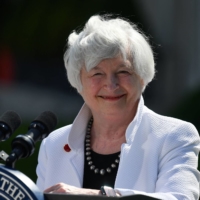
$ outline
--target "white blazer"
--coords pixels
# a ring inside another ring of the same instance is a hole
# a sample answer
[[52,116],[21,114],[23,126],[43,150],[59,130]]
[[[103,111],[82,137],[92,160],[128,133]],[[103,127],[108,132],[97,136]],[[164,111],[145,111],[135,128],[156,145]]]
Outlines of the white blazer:
[[[166,200],[191,200],[199,198],[199,190],[200,174],[197,169],[198,155],[200,148],[200,140],[199,135],[195,127],[191,123],[176,119],[159,115],[148,109],[144,104],[143,98],[141,97],[135,118],[128,126],[126,132],[126,143],[122,144],[121,151],[120,161],[115,183],[115,188],[123,195],[144,194],[149,196]],[[38,160],[37,173],[37,185],[41,191],[57,183],[61,182],[82,188],[84,167],[84,141],[87,124],[91,116],[89,108],[84,104],[73,124],[58,129],[51,133],[41,144]],[[63,149],[67,143],[71,150],[68,152]]]

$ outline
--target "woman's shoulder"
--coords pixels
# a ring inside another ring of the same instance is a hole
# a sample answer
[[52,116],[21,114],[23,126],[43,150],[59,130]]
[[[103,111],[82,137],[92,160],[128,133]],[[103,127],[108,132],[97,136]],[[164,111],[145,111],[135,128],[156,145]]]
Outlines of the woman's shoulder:
[[195,126],[191,123],[183,120],[168,116],[161,115],[145,107],[143,115],[144,119],[143,120],[149,122],[151,127],[155,130],[161,130],[162,134],[166,133],[167,135],[169,134],[173,134],[174,136],[183,135],[187,136],[186,135],[190,136],[199,137],[198,131],[197,130]]
[[68,142],[68,136],[70,132],[72,125],[68,125],[57,129],[49,134],[46,138],[44,138],[40,146],[40,153],[39,155],[43,156],[50,158],[55,156],[60,155],[63,153],[63,148]]
[[59,128],[50,133],[47,138],[44,139],[49,142],[54,142],[54,144],[57,140],[62,141],[63,139],[66,140],[66,137],[67,139],[72,126],[72,124],[68,125],[67,125]]

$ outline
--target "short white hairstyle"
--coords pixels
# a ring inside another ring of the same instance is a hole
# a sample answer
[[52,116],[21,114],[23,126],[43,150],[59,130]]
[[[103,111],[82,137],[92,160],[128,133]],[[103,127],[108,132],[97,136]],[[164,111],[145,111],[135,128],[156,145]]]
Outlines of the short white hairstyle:
[[146,36],[138,29],[136,25],[132,23],[127,20],[120,18],[114,18],[114,19],[107,15],[95,15],[90,18],[83,29],[79,34],[75,30],[69,35],[68,42],[68,47],[64,55],[64,60],[68,79],[71,85],[76,88],[79,93],[82,91],[82,85],[80,76],[80,72],[83,67],[88,71],[99,64],[102,60],[115,57],[122,54],[124,60],[128,59],[131,63],[134,70],[137,75],[143,80],[144,84],[143,90],[149,82],[151,82],[155,74],[155,66],[153,52],[151,47]]

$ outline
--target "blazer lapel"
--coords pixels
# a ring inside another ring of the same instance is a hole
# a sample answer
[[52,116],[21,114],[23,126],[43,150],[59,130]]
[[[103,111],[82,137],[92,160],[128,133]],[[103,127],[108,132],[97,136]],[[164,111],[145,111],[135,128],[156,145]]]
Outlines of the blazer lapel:
[[72,165],[74,170],[72,170],[76,173],[75,180],[77,184],[77,187],[82,187],[83,180],[84,166],[84,141],[88,122],[91,117],[91,113],[88,107],[84,104],[75,120],[74,119],[73,125],[71,129],[70,133],[68,137],[68,141],[71,148],[74,153],[71,158],[70,161]]
[[76,176],[73,176],[74,181],[78,184],[75,186],[79,187],[82,187],[83,180],[84,164],[84,151],[80,149],[75,153],[75,155],[70,159],[72,166],[73,164],[74,173],[75,171]]

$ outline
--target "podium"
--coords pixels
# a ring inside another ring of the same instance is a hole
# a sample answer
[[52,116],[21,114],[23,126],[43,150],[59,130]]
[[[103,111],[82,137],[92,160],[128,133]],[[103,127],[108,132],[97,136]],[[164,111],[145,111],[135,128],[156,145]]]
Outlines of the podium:
[[114,200],[114,199],[119,200],[155,200],[155,198],[150,197],[143,195],[136,195],[117,197],[96,196],[84,195],[80,195],[58,194],[47,194],[40,192],[40,191],[33,181],[27,177],[27,176],[15,169],[7,167],[4,165],[0,164],[0,200],[103,200],[107,199]]
[[128,196],[114,197],[99,196],[95,196],[79,195],[75,195],[59,194],[44,194],[45,200],[155,200],[157,199],[144,195],[132,195]]
[[5,165],[0,164],[0,199],[3,200],[44,200],[44,196],[43,193],[41,193],[35,183],[25,175],[17,170],[10,168],[3,166]]

